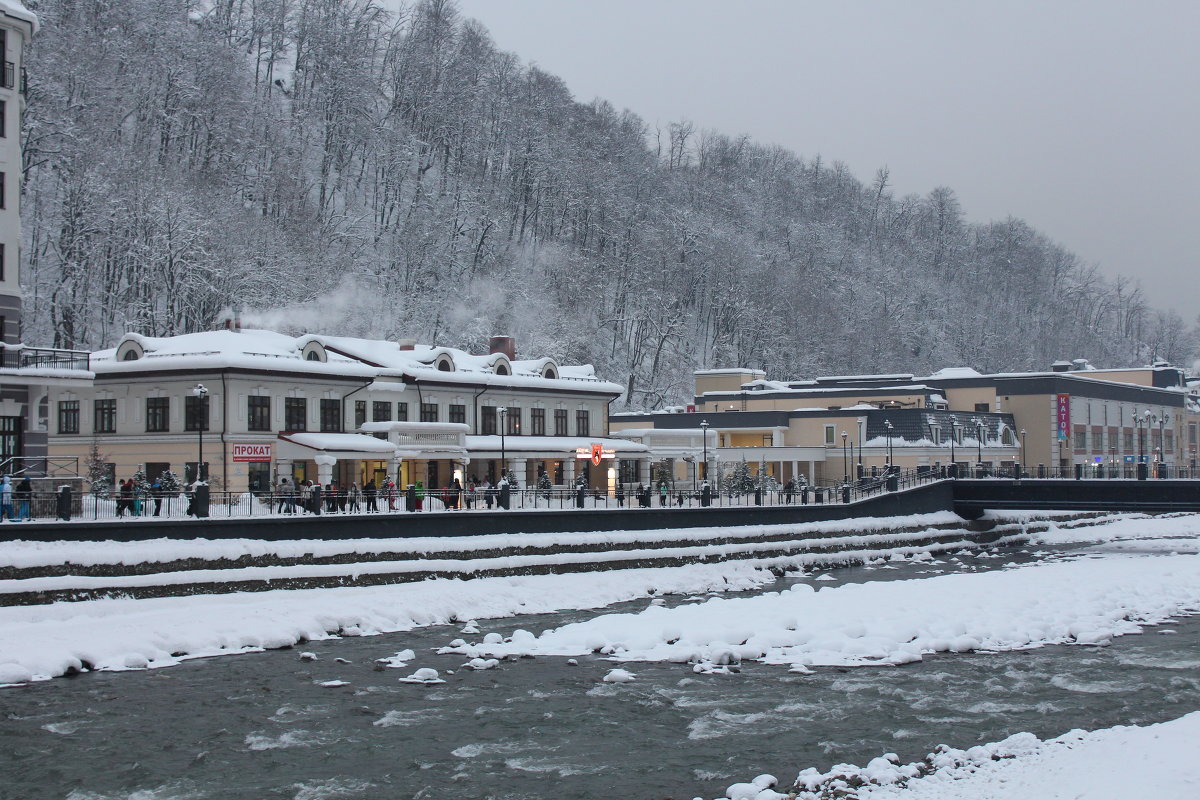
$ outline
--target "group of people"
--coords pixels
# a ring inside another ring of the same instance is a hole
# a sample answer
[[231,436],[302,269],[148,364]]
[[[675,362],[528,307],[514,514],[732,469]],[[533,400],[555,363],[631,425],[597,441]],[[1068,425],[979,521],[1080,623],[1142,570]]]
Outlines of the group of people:
[[33,490],[31,480],[27,477],[23,477],[21,481],[14,486],[9,476],[4,476],[0,482],[0,521],[26,521],[31,519],[31,502]]
[[481,481],[471,475],[466,486],[456,476],[445,489],[427,489],[421,480],[404,489],[398,486],[392,478],[386,477],[377,482],[373,478],[360,487],[356,481],[344,487],[334,480],[323,486],[311,480],[295,481],[285,477],[281,478],[274,494],[275,512],[287,514],[302,513],[316,514],[397,511],[401,501],[407,511],[423,511],[427,499],[438,499],[447,510],[470,509],[480,505],[490,509],[501,501],[502,490],[509,485],[503,478],[494,485],[486,479]]
[[[134,517],[143,516],[146,511],[146,501],[150,500],[153,504],[153,510],[151,516],[160,516],[164,498],[167,494],[163,486],[161,478],[157,478],[147,486],[140,487],[133,478],[126,480],[120,480],[118,484],[116,502],[116,516],[121,517],[127,512]],[[193,513],[190,509],[189,514]]]

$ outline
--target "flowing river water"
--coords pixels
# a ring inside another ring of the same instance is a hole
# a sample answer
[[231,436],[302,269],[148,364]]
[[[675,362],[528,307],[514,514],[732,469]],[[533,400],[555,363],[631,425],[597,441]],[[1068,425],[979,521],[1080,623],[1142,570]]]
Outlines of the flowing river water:
[[[1027,730],[1045,738],[1068,731],[1164,721],[1200,708],[1200,618],[1191,617],[1098,647],[1054,646],[1012,653],[939,655],[898,668],[817,668],[812,675],[791,674],[784,667],[747,663],[733,675],[695,675],[686,664],[632,664],[637,681],[618,685],[600,681],[614,665],[603,657],[516,659],[484,672],[459,669],[464,659],[432,652],[460,635],[458,626],[435,626],[397,634],[314,642],[303,647],[319,660],[302,661],[298,649],[190,661],[175,667],[147,671],[92,673],[0,691],[0,800],[238,800],[242,798],[451,798],[511,800],[682,800],[719,797],[727,785],[770,771],[787,786],[800,768],[848,761],[860,764],[889,751],[907,761],[921,758],[941,742],[964,748]],[[935,566],[911,562],[886,570],[857,567],[832,571],[838,582],[927,577],[938,572],[990,569],[1039,557],[1021,549],[1010,549]],[[482,632],[540,631],[602,612],[573,612],[478,622]],[[429,686],[398,682],[419,666],[439,669],[447,683]],[[407,669],[381,669],[374,661],[411,647],[418,654]],[[761,591],[784,589],[799,578],[787,577]],[[606,610],[642,609],[645,599]]]

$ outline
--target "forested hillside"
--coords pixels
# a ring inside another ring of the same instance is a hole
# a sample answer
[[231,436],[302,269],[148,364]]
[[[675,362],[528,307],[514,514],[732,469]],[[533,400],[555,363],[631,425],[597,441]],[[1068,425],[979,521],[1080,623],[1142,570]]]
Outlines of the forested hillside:
[[430,0],[392,14],[365,0],[44,0],[27,3],[43,22],[29,57],[25,203],[26,340],[68,347],[110,346],[126,329],[159,336],[210,327],[222,309],[239,302],[248,323],[482,348],[491,333],[514,334],[521,352],[595,364],[601,375],[627,384],[629,407],[655,407],[690,395],[692,369],[739,365],[765,368],[773,378],[865,371],[923,371],[956,364],[989,370],[1042,369],[1058,358],[1086,357],[1106,366],[1192,358],[1194,341],[1186,323],[1148,308],[1134,282],[1110,281],[1019,219],[973,225],[948,187],[923,196],[893,196],[885,169],[865,184],[837,163],[678,123],[658,128],[608,102],[577,103],[561,80],[497,49],[482,26],[462,18],[451,1]]

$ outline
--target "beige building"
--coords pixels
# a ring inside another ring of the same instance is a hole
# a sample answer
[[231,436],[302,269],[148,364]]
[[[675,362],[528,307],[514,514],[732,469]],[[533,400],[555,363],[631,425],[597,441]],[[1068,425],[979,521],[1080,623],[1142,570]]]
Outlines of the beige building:
[[612,490],[620,458],[649,465],[649,449],[641,443],[607,437],[608,406],[623,388],[597,378],[590,366],[559,365],[551,359],[517,360],[511,338],[495,337],[487,355],[416,344],[319,335],[290,336],[268,331],[244,330],[233,321],[226,329],[164,338],[126,334],[115,348],[91,354],[92,383],[51,391],[51,453],[103,463],[114,478],[125,478],[142,468],[150,479],[168,469],[191,481],[200,462],[213,485],[233,491],[267,490],[282,477],[343,485],[394,478],[400,486],[446,487],[455,479],[498,482],[504,466],[522,487],[535,485],[544,473],[556,486],[573,486],[580,481],[597,490]]
[[1030,475],[1083,466],[1085,474],[1134,475],[1139,461],[1156,471],[1161,464],[1171,474],[1190,474],[1196,470],[1198,426],[1200,422],[1200,384],[1188,385],[1182,370],[1161,363],[1137,369],[1098,370],[1083,361],[1057,363],[1047,372],[983,375],[969,368],[950,368],[922,378],[909,374],[822,377],[803,381],[771,381],[759,370],[743,369],[697,371],[695,403],[687,409],[668,413],[615,415],[611,422],[614,437],[628,430],[698,430],[706,423],[717,438],[711,466],[726,471],[743,458],[755,472],[765,470],[781,483],[797,476],[820,483],[833,483],[892,464],[904,469],[928,469],[955,464],[958,474],[1013,474],[1019,462]]

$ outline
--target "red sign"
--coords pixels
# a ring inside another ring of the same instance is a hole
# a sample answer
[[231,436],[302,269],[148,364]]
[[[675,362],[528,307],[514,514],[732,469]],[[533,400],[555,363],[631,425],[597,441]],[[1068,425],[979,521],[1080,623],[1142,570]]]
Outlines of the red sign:
[[604,457],[603,445],[599,443],[591,443],[591,461],[594,466],[599,466]]
[[272,458],[273,445],[269,443],[265,444],[232,444],[232,458],[233,462],[270,462]]
[[1070,427],[1070,394],[1057,394],[1056,404],[1057,408],[1056,416],[1057,424],[1057,439],[1066,441],[1069,437]]
[[686,409],[687,413],[695,413],[696,411],[696,406],[693,404],[687,404]]

